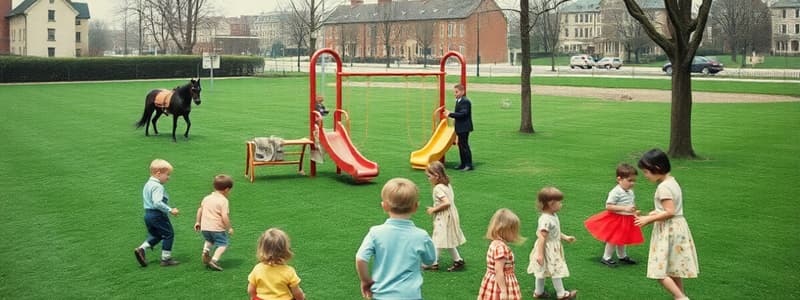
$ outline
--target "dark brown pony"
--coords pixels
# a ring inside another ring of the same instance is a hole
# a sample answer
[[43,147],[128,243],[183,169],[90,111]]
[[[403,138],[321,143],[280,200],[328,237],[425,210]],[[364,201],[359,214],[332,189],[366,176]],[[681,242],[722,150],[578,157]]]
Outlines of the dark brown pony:
[[[173,115],[173,123],[172,138],[175,143],[176,139],[175,133],[178,117],[182,115],[187,125],[187,127],[183,137],[187,138],[191,124],[189,117],[191,109],[191,101],[193,100],[196,105],[201,105],[201,87],[200,80],[191,79],[189,83],[185,85],[177,87],[171,91],[160,89],[150,91],[146,97],[144,111],[141,119],[135,124],[137,129],[145,125],[145,135],[149,137],[149,125],[153,112],[157,112],[152,119],[152,123],[154,134],[159,134],[156,125],[157,121],[161,115],[167,113]],[[156,98],[160,93],[162,98],[170,93],[168,106],[164,107],[157,107],[156,102]]]

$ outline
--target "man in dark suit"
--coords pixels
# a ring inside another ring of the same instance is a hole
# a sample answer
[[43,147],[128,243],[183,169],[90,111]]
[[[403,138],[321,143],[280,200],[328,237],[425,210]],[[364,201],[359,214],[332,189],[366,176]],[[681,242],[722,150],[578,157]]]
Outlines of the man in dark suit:
[[472,163],[472,159],[471,150],[469,144],[469,133],[474,130],[471,115],[471,102],[466,96],[465,87],[461,84],[456,84],[454,87],[454,93],[456,100],[455,111],[444,110],[444,113],[449,117],[455,119],[455,130],[458,140],[459,151],[461,162],[462,163],[455,168],[464,171],[471,171],[475,168]]

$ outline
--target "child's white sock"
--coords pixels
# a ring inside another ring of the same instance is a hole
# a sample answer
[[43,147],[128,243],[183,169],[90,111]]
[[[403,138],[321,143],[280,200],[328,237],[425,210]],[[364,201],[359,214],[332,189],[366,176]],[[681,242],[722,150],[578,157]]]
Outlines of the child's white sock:
[[168,251],[162,250],[161,260],[167,260],[171,258],[171,251]]
[[617,246],[616,247],[617,258],[622,258],[627,257],[626,250],[626,246],[624,245],[619,245]]
[[562,278],[552,278],[552,280],[556,293],[556,298],[559,298],[563,296],[566,292],[563,286]]
[[152,246],[146,241],[144,241],[139,247],[139,248],[146,249]]
[[463,260],[458,251],[457,248],[449,248],[448,250],[450,254],[453,259],[453,261],[461,261]]
[[535,281],[535,287],[534,294],[539,295],[543,294],[544,293],[545,283],[545,279],[543,278],[536,278]]
[[614,249],[614,245],[610,243],[606,243],[605,248],[605,250],[602,258],[605,260],[610,260],[612,257]]

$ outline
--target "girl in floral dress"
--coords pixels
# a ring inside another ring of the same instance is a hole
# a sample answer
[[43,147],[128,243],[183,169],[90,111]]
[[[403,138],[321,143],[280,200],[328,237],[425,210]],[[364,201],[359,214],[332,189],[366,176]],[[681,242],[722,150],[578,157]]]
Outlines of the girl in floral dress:
[[681,278],[697,278],[699,271],[697,256],[692,236],[687,223],[683,215],[683,206],[682,191],[675,178],[670,175],[671,166],[667,155],[659,149],[652,149],[643,155],[638,164],[644,175],[649,181],[658,183],[654,197],[655,210],[644,216],[636,216],[635,225],[642,226],[653,223],[648,261],[647,277],[658,280],[661,285],[671,293],[674,299],[687,300]]
[[427,167],[426,172],[429,181],[433,186],[433,206],[427,208],[426,212],[433,217],[433,226],[432,239],[436,249],[436,260],[433,265],[423,267],[427,270],[439,270],[439,259],[441,251],[445,249],[450,253],[453,263],[447,270],[448,272],[459,271],[465,269],[465,263],[458,251],[457,247],[465,243],[466,239],[460,226],[459,214],[454,201],[454,194],[449,178],[446,174],[444,165],[438,161],[434,161]]
[[487,231],[486,238],[492,241],[487,252],[487,269],[479,291],[478,300],[497,300],[501,299],[518,300],[522,299],[518,282],[514,270],[515,266],[513,253],[506,243],[514,243],[522,241],[524,239],[519,235],[520,223],[518,216],[508,209],[503,208],[496,211],[491,220]]
[[577,290],[566,291],[563,286],[562,278],[569,277],[569,272],[564,255],[561,241],[564,240],[571,243],[575,241],[575,237],[563,234],[560,229],[560,222],[556,213],[562,208],[563,193],[555,187],[545,187],[537,194],[537,207],[541,212],[538,222],[537,233],[537,239],[530,254],[530,261],[527,272],[534,275],[536,279],[533,298],[550,298],[549,294],[544,291],[545,277],[550,277],[556,292],[557,299],[575,299]]

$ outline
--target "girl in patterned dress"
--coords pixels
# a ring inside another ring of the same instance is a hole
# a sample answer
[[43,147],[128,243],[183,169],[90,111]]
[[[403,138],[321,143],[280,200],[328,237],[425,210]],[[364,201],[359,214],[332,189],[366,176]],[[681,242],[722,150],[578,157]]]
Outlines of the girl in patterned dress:
[[681,278],[697,278],[699,271],[697,256],[692,236],[687,223],[683,215],[683,202],[681,189],[674,177],[670,175],[671,166],[667,155],[659,149],[652,149],[643,155],[638,164],[644,175],[649,181],[658,183],[654,197],[655,210],[644,216],[636,216],[635,224],[641,227],[653,223],[648,261],[647,277],[658,280],[660,284],[672,294],[674,299],[687,300]]
[[454,195],[450,180],[446,174],[444,165],[440,161],[435,161],[427,167],[426,172],[429,181],[433,186],[433,206],[427,208],[426,213],[433,216],[433,228],[432,239],[436,249],[436,260],[433,265],[423,267],[427,270],[439,270],[438,260],[442,249],[447,249],[453,260],[453,265],[446,270],[449,272],[464,270],[465,263],[458,251],[457,247],[467,242],[460,226],[459,215],[454,202]]
[[564,255],[561,240],[571,243],[575,241],[575,237],[563,234],[560,229],[560,222],[556,213],[562,208],[563,193],[555,187],[545,187],[538,192],[537,199],[537,209],[542,213],[539,217],[537,231],[537,239],[530,254],[530,261],[527,272],[534,275],[536,279],[533,298],[550,298],[549,294],[544,291],[545,277],[550,277],[556,292],[557,299],[575,299],[577,290],[566,291],[563,286],[562,278],[569,277],[569,272]]
[[487,231],[486,238],[492,241],[487,252],[487,269],[479,291],[478,300],[500,300],[498,299],[518,300],[522,299],[518,282],[514,270],[515,266],[513,253],[506,243],[516,243],[525,240],[519,235],[520,223],[518,216],[508,209],[503,208],[496,211],[491,220]]

